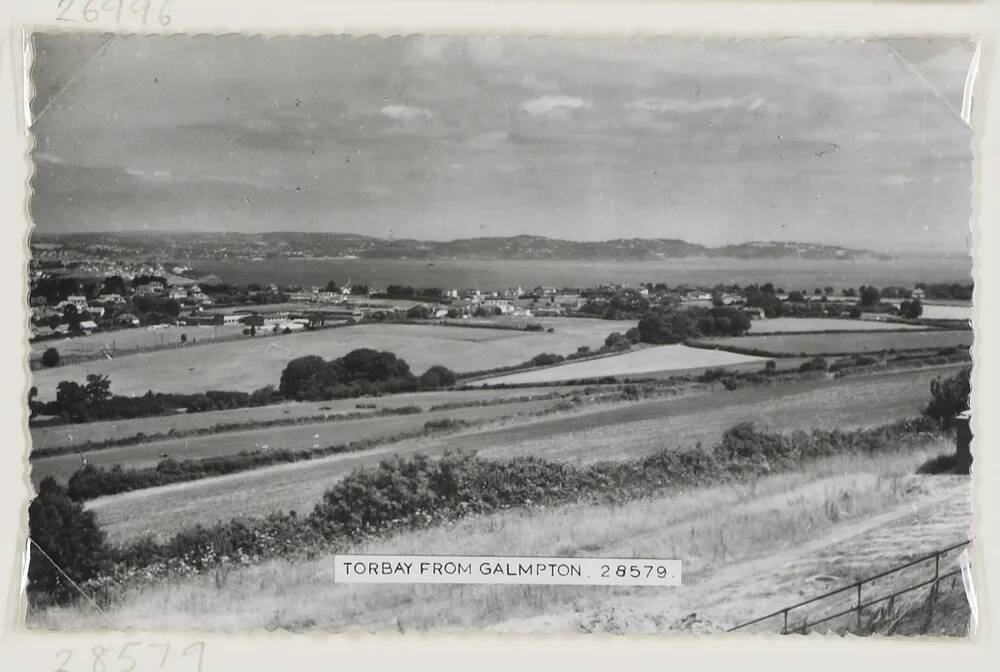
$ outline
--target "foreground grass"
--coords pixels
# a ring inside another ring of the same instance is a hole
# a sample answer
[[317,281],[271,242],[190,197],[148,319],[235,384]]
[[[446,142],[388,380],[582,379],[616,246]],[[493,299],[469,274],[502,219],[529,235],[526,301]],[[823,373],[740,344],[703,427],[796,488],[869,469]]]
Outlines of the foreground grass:
[[407,629],[482,627],[508,620],[590,608],[612,598],[666,595],[664,599],[682,598],[729,564],[769,555],[823,535],[842,522],[868,518],[913,497],[924,477],[911,475],[921,462],[946,449],[946,441],[917,450],[903,450],[874,457],[840,457],[818,460],[797,471],[759,478],[740,484],[683,491],[623,505],[572,506],[516,511],[470,517],[446,526],[402,534],[356,546],[354,553],[434,553],[573,556],[676,557],[684,560],[685,586],[665,595],[662,589],[522,586],[423,586],[415,585],[349,586],[332,583],[332,557],[296,562],[277,560],[246,568],[225,566],[207,575],[168,581],[129,593],[104,616],[82,605],[52,609],[32,615],[31,626],[65,629],[109,627],[111,620],[126,627],[240,629],[254,628]]

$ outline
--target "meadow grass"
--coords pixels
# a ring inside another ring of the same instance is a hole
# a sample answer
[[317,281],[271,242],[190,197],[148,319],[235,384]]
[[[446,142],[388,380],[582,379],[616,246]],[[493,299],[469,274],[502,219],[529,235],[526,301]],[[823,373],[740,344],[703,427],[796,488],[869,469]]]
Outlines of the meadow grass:
[[626,331],[635,322],[563,318],[552,333],[483,328],[456,328],[432,325],[398,324],[363,324],[349,327],[302,332],[279,336],[208,344],[194,348],[160,350],[139,355],[74,364],[32,372],[32,384],[39,389],[39,399],[52,400],[58,382],[65,380],[83,381],[88,373],[110,375],[113,393],[124,395],[143,394],[152,389],[158,392],[189,393],[213,389],[250,392],[266,385],[277,385],[287,363],[298,356],[314,355],[332,360],[360,347],[391,351],[407,362],[417,376],[433,365],[443,365],[457,372],[478,371],[519,364],[543,352],[568,355],[583,345],[597,350],[612,331]]
[[[357,545],[351,552],[374,553],[647,557],[682,558],[686,584],[671,594],[680,598],[729,564],[768,556],[829,533],[836,525],[872,516],[912,498],[922,477],[912,475],[918,464],[944,449],[945,441],[916,450],[903,448],[875,456],[841,456],[816,460],[795,471],[756,478],[742,483],[684,490],[622,505],[576,505],[518,510],[466,518],[449,525],[405,533]],[[276,560],[249,567],[224,566],[207,575],[171,580],[130,592],[108,612],[111,619],[128,627],[239,629],[255,628],[410,629],[484,627],[508,620],[562,612],[578,612],[611,599],[657,595],[659,589],[556,586],[362,585],[334,584],[331,556],[305,561]],[[109,620],[85,606],[51,608],[32,615],[31,626],[67,629],[108,627]]]

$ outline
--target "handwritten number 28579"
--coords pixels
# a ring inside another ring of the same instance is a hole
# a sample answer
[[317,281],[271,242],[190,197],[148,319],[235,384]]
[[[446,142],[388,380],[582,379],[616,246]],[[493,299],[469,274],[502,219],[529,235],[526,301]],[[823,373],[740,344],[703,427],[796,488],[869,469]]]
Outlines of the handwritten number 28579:
[[[92,648],[89,656],[84,654],[79,662],[79,672],[133,672],[142,664],[142,668],[182,672],[202,672],[205,652],[205,641],[196,641],[182,649],[180,656],[171,656],[171,644],[167,642],[150,643],[137,641],[132,641],[124,644],[114,657],[115,649],[97,645]],[[52,672],[75,672],[70,664],[75,652],[69,649],[64,649],[57,652],[58,667]],[[147,649],[157,649],[156,655],[144,654]]]
[[[58,13],[56,19],[60,21],[74,22],[82,20],[87,23],[93,23],[106,16],[113,16],[116,23],[121,23],[137,17],[143,26],[149,25],[151,20],[156,20],[162,26],[167,27],[172,21],[172,16],[166,11],[171,0],[58,0]],[[158,7],[155,17],[151,17],[154,6]]]

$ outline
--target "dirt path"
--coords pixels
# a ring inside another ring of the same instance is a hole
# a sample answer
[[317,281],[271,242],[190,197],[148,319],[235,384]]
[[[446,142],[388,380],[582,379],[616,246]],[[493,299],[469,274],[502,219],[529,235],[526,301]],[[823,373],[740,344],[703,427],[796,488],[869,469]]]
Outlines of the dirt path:
[[[971,519],[969,480],[961,477],[938,477],[921,483],[907,502],[875,516],[837,525],[826,534],[776,554],[730,564],[719,569],[684,576],[685,585],[671,594],[625,598],[588,610],[512,620],[493,626],[492,630],[523,633],[581,631],[674,631],[701,626],[716,630],[763,615],[820,594],[967,538]],[[781,629],[777,619],[763,630]],[[698,618],[682,619],[694,613]]]

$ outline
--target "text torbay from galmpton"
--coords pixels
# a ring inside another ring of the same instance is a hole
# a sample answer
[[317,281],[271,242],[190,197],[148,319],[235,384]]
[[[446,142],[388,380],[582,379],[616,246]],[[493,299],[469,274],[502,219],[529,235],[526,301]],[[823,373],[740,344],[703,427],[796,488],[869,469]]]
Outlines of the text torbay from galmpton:
[[639,585],[660,586],[681,585],[681,561],[674,559],[643,559],[483,556],[427,556],[405,555],[393,556],[335,555],[335,582],[352,583],[517,583],[580,585]]
[[498,575],[512,577],[528,576],[549,577],[583,577],[583,570],[580,564],[572,561],[556,562],[547,561],[543,562],[528,560],[516,562],[510,561],[483,561],[478,563],[452,560],[438,561],[384,561],[355,562],[344,561],[337,568],[338,573],[343,571],[346,576],[356,575],[387,576],[451,576],[462,575],[471,576],[477,573],[482,576]]

